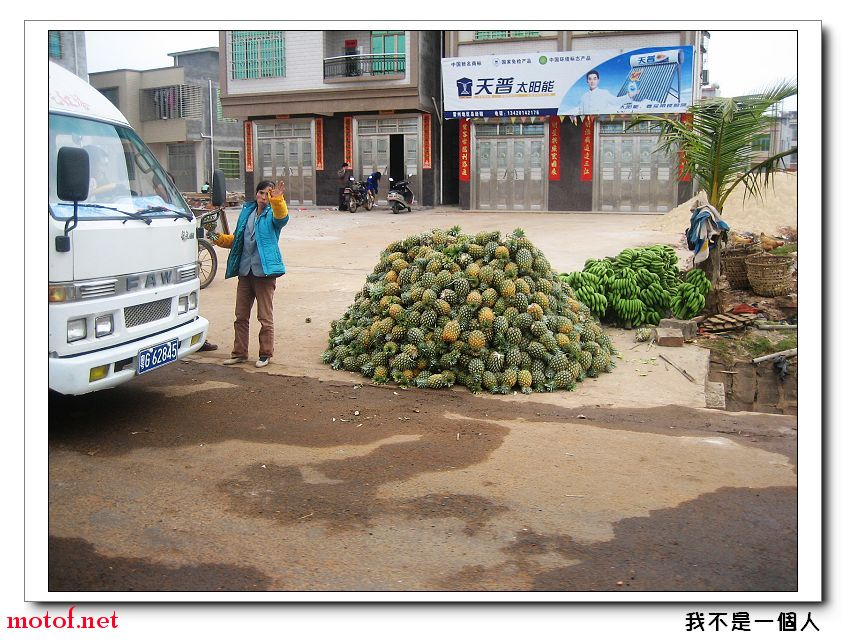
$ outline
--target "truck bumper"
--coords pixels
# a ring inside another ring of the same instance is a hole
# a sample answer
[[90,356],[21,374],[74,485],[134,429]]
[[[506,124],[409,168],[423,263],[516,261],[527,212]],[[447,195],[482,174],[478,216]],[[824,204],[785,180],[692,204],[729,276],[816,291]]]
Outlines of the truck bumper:
[[[137,376],[138,351],[169,341],[175,337],[179,340],[178,357],[182,358],[196,352],[203,344],[206,338],[209,323],[204,317],[197,317],[193,322],[147,337],[143,340],[86,354],[69,357],[49,357],[49,388],[62,394],[79,395],[116,386]],[[91,369],[107,365],[108,369],[105,377],[90,382]]]

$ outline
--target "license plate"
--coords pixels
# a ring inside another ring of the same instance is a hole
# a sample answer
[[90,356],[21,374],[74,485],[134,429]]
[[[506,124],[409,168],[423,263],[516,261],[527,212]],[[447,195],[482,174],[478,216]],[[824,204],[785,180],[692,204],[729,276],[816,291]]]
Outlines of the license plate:
[[178,339],[174,338],[167,342],[139,351],[137,373],[141,374],[159,367],[176,361],[178,357]]

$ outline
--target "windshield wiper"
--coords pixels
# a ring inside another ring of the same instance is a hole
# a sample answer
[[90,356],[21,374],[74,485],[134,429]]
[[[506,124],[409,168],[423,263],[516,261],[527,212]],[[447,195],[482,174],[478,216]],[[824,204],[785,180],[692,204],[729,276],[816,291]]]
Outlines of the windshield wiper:
[[183,212],[164,206],[150,206],[143,209],[136,211],[135,214],[140,215],[140,214],[156,212],[170,212],[176,214],[177,218],[180,217],[184,217],[189,220],[194,220],[193,216]]
[[[149,226],[153,220],[149,217],[142,216],[139,212],[128,212],[118,208],[103,205],[94,203],[87,203],[79,202],[77,206],[81,207],[97,209],[103,209],[117,212],[124,215],[143,221]],[[141,210],[142,213],[145,210]]]

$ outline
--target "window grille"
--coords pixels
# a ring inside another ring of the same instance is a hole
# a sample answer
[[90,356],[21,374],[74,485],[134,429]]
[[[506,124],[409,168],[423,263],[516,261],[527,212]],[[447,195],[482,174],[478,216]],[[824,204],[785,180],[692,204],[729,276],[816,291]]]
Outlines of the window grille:
[[233,79],[240,79],[274,77],[285,77],[285,31],[232,31],[231,36],[231,68],[230,72]]
[[474,31],[474,40],[504,39],[515,38],[531,38],[540,37],[540,31],[521,31],[505,30],[503,31]]
[[203,99],[203,87],[196,85],[177,85],[148,89],[144,90],[142,104],[142,120],[147,121],[186,118],[202,118],[204,114]]
[[62,58],[62,40],[60,31],[48,31],[48,45],[49,57],[54,58]]
[[217,150],[218,158],[218,167],[223,171],[226,179],[240,180],[240,150]]
[[418,118],[385,118],[381,119],[359,119],[357,126],[359,134],[385,134],[408,133],[417,133],[418,122]]

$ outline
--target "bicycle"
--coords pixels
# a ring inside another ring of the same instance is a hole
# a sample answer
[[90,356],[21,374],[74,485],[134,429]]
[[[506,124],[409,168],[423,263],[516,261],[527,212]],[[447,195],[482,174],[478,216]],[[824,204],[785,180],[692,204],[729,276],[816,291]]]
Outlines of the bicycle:
[[227,227],[225,216],[221,219],[224,208],[219,208],[210,212],[204,209],[194,210],[195,217],[199,216],[200,224],[197,229],[198,253],[198,269],[200,281],[200,288],[203,289],[210,285],[215,278],[218,266],[218,260],[214,244],[203,236],[202,227],[208,234],[213,234],[219,220],[225,232]]

